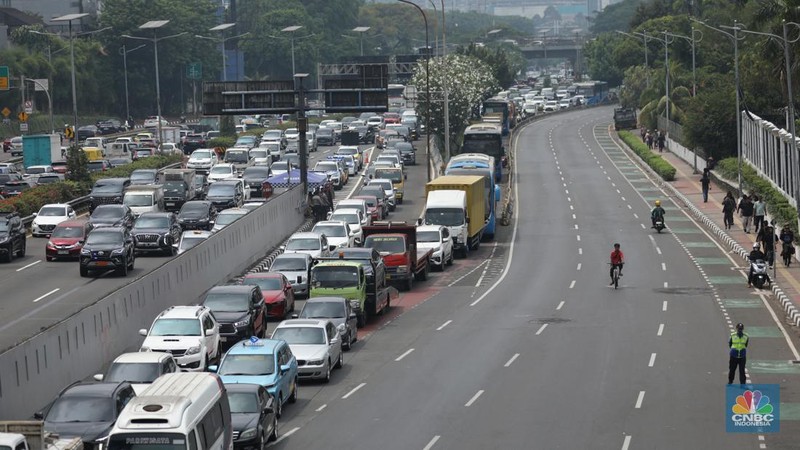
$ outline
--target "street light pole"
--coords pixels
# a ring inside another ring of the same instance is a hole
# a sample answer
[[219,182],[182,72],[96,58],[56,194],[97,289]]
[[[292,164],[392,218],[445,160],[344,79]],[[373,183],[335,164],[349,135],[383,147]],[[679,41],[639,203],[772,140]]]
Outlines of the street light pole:
[[360,37],[360,54],[363,58],[364,55],[364,51],[363,40],[364,33],[371,29],[371,27],[367,26],[360,26],[352,29],[352,31],[359,33]]
[[444,0],[441,0],[442,24],[442,39],[443,49],[442,68],[444,99],[444,116],[445,138],[445,162],[449,160],[451,154],[450,151],[450,129],[449,106],[449,95],[448,82],[446,74],[446,59],[447,55],[446,40],[446,17]]
[[44,91],[47,97],[48,101],[49,112],[49,116],[51,127],[51,134],[55,134],[54,119],[53,112],[53,108],[52,99],[48,87],[46,87],[41,83],[37,79],[25,78],[25,80],[33,83]]
[[[127,68],[127,54],[139,49],[143,48],[146,44],[143,44],[128,51],[126,45],[124,45],[119,49],[119,53],[123,56],[124,74],[125,100],[126,108],[126,112],[125,121],[127,121],[130,116],[129,105],[128,73]],[[128,125],[132,128],[133,124],[132,123]]]
[[648,57],[648,53],[647,40],[649,36],[645,32],[641,33],[634,32],[633,34],[618,30],[614,30],[618,33],[638,40],[639,39],[636,35],[641,36],[643,41],[645,62],[644,66],[646,78],[646,85],[649,89],[650,84],[650,80],[648,66],[649,68]]
[[282,29],[281,31],[290,33],[291,49],[292,71],[293,74],[296,74],[295,57],[295,50],[294,43],[295,39],[294,35],[296,31],[304,27],[301,25],[295,25],[293,26],[289,26]]
[[[693,83],[692,88],[692,97],[696,97],[696,90],[697,86],[696,79],[696,42],[700,42],[702,39],[702,31],[692,27],[691,37],[672,33],[666,33],[670,36],[687,40],[691,43],[692,55],[692,79]],[[696,150],[693,150],[693,173],[698,173],[697,164],[697,154]],[[700,33],[700,39],[695,39],[695,32]]]
[[68,24],[70,45],[71,67],[71,85],[73,109],[73,119],[74,141],[76,145],[78,141],[78,118],[77,105],[76,82],[75,62],[74,51],[74,38],[72,25],[73,21],[89,16],[89,13],[80,13],[76,14],[69,14],[52,19],[53,22],[67,22]]
[[195,35],[196,38],[209,40],[220,44],[222,52],[222,81],[227,81],[227,68],[226,43],[230,40],[237,39],[249,35],[249,32],[234,36],[226,37],[224,35],[225,30],[235,26],[235,23],[226,23],[215,26],[209,29],[209,31],[221,31],[221,38],[216,38],[199,35]]

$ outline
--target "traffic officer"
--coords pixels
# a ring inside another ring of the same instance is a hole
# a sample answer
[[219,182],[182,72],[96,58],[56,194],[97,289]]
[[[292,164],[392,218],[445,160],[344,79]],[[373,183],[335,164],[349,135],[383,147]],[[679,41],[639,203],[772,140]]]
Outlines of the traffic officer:
[[729,365],[728,384],[732,384],[735,376],[736,370],[738,366],[740,384],[745,385],[745,380],[746,350],[749,343],[749,336],[743,331],[745,326],[741,323],[737,323],[735,332],[730,335],[729,342],[730,354]]

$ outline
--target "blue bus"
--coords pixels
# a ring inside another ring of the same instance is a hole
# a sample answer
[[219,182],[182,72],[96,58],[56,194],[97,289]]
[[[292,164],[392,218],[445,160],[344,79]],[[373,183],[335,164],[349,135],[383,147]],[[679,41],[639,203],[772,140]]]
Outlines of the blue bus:
[[485,220],[486,224],[483,236],[490,240],[494,238],[496,227],[496,203],[500,201],[501,194],[500,187],[495,183],[494,170],[495,163],[493,158],[485,154],[473,153],[469,153],[452,157],[449,162],[445,170],[445,175],[472,175],[483,176],[485,185],[486,213]]
[[502,168],[506,161],[505,149],[503,143],[502,131],[500,125],[491,123],[482,123],[468,126],[464,133],[464,139],[460,154],[469,153],[479,153],[494,157],[494,165],[495,181],[499,183],[502,179]]
[[581,82],[575,83],[576,88],[576,94],[583,95],[586,100],[586,105],[596,105],[600,104],[605,100],[609,93],[607,82],[601,81],[589,81],[585,82]]
[[495,97],[483,101],[482,114],[484,122],[501,124],[502,130],[502,135],[508,135],[510,129],[514,127],[516,118],[515,106],[513,102],[501,97]]

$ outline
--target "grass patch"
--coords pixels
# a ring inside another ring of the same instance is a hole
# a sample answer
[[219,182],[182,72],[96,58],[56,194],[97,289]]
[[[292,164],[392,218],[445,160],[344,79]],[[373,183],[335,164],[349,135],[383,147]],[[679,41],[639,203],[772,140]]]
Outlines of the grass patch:
[[670,163],[651,151],[644,142],[642,142],[640,137],[628,131],[621,130],[618,133],[622,140],[658,174],[666,181],[674,181],[676,170]]

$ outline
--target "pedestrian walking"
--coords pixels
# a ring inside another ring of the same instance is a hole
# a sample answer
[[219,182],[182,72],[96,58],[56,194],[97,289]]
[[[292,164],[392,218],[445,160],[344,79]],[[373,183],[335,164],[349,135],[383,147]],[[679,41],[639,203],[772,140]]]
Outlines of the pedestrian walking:
[[708,196],[710,185],[711,180],[709,175],[710,173],[709,169],[704,169],[703,174],[700,181],[701,181],[702,191],[704,204],[708,202]]
[[777,237],[773,225],[768,222],[770,221],[765,221],[761,228],[761,230],[757,236],[757,242],[761,242],[762,250],[770,267],[772,267],[774,263],[775,245],[776,247]]
[[764,225],[765,221],[765,217],[767,213],[767,205],[759,196],[755,195],[754,197],[754,222],[755,232],[758,233],[759,229]]
[[730,349],[728,383],[729,385],[733,383],[737,369],[739,373],[739,380],[742,385],[746,384],[745,368],[746,364],[746,350],[749,343],[749,336],[743,331],[745,326],[741,323],[736,324],[736,331],[730,335],[728,344]]
[[643,125],[640,129],[640,135],[643,142],[646,142],[646,135],[647,131],[645,127]]
[[716,166],[716,162],[713,156],[708,156],[707,160],[706,161],[706,168],[709,170],[714,170],[715,166]]
[[326,201],[319,191],[318,191],[313,194],[311,200],[311,204],[314,215],[315,221],[317,222],[326,220],[327,216],[328,208]]
[[723,204],[724,222],[725,228],[726,230],[731,229],[734,223],[733,215],[736,209],[736,202],[731,191],[728,191],[722,203]]
[[749,229],[752,222],[754,209],[753,204],[750,198],[745,194],[740,201],[737,209],[741,216],[742,220],[743,231],[747,234],[749,234]]
[[792,257],[795,253],[795,249],[793,245],[794,237],[793,231],[790,228],[789,224],[785,224],[782,229],[779,238],[781,242],[782,246],[782,251],[781,255],[783,259],[784,263],[786,267],[790,267]]
[[645,137],[646,143],[647,147],[652,150],[653,146],[653,142],[654,138],[653,134],[648,130]]
[[665,143],[666,139],[665,133],[662,129],[658,131],[657,141],[658,149],[660,153],[662,153],[665,147]]

